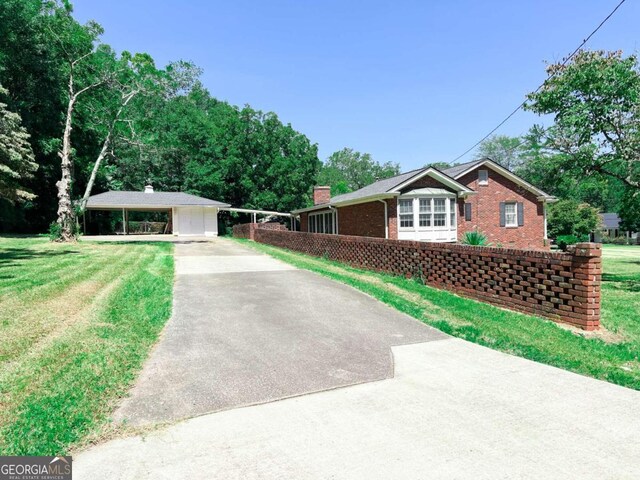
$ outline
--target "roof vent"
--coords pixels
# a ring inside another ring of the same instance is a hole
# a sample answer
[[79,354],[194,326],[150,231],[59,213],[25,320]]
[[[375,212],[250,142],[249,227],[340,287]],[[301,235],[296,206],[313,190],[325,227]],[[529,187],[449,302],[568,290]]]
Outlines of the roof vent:
[[154,190],[152,185],[146,185],[144,191],[144,193],[154,193]]

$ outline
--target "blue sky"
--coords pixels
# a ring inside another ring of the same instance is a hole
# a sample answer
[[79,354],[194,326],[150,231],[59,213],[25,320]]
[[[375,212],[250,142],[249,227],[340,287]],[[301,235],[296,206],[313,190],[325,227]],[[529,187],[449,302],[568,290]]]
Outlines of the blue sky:
[[[201,80],[214,96],[238,105],[250,104],[253,108],[276,112],[281,120],[307,135],[319,148],[320,159],[346,146],[372,154],[375,160],[399,162],[405,171],[433,161],[451,161],[481,138],[545,79],[545,61],[557,61],[571,52],[615,6],[619,0],[444,1],[255,1],[75,0],[75,15],[80,21],[97,20],[105,29],[103,40],[119,51],[149,52],[161,66],[176,59],[191,60],[205,70]],[[638,22],[640,18],[640,2],[628,0],[588,44],[589,49],[621,49],[628,54],[638,50]],[[498,132],[518,136],[540,119],[530,113],[520,112]],[[460,161],[472,160],[473,152]]]

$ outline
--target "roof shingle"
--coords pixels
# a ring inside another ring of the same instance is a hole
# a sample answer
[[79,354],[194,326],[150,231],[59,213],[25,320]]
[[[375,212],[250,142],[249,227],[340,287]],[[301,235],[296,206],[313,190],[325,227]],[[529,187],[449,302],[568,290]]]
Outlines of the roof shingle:
[[87,202],[87,208],[108,207],[161,207],[184,206],[213,206],[224,207],[230,205],[221,202],[181,192],[154,192],[150,193],[134,191],[109,191],[104,193],[91,196]]

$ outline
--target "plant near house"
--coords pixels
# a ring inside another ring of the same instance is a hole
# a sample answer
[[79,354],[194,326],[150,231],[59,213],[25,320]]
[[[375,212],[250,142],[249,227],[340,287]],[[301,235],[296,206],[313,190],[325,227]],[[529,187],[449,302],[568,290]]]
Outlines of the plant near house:
[[559,238],[559,236],[573,236],[577,237],[578,241],[587,241],[590,233],[598,229],[601,223],[601,220],[597,210],[586,203],[580,203],[574,200],[562,200],[549,205],[548,212],[548,231],[551,238]]
[[488,239],[486,235],[477,230],[473,231],[465,232],[460,243],[467,245],[476,246],[488,246],[492,245],[488,241]]
[[566,251],[569,245],[573,245],[579,242],[580,240],[579,238],[574,235],[561,235],[556,238],[557,245],[561,250]]

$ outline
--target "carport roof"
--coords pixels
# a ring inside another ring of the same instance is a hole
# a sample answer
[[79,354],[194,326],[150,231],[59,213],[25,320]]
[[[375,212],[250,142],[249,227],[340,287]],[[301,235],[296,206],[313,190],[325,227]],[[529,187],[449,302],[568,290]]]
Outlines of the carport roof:
[[90,209],[143,208],[167,208],[183,206],[226,207],[231,206],[228,204],[181,192],[150,192],[128,191],[110,191],[99,194],[89,197],[86,207]]

